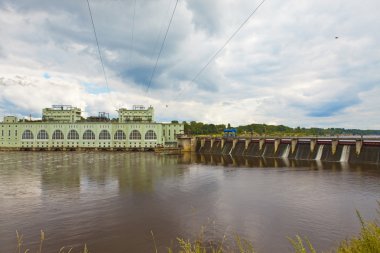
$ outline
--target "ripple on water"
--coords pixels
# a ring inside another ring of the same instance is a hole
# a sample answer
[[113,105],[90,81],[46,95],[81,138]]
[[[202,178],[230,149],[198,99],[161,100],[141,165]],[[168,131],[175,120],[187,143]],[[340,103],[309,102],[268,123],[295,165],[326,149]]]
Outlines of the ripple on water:
[[190,157],[154,155],[150,153],[74,152],[9,152],[0,154],[0,252],[8,252],[14,249],[14,232],[17,228],[25,235],[25,239],[38,243],[38,232],[42,227],[47,233],[46,251],[55,251],[63,245],[79,246],[87,242],[92,252],[103,252],[111,247],[114,252],[142,252],[151,251],[151,229],[155,234],[160,247],[163,251],[177,236],[194,237],[200,232],[202,226],[206,227],[206,238],[217,240],[225,234],[233,235],[235,232],[252,241],[259,252],[290,252],[289,243],[286,238],[298,234],[307,236],[318,249],[328,250],[340,240],[358,232],[360,226],[354,211],[359,208],[365,218],[371,219],[375,217],[378,197],[380,193],[380,168],[366,165],[331,164],[285,161],[218,157]]

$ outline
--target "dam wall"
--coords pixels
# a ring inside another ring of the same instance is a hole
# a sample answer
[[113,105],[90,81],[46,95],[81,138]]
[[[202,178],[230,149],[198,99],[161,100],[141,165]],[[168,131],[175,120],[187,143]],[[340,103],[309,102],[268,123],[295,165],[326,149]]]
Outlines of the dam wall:
[[223,144],[221,154],[226,155],[230,155],[233,148],[233,140],[225,140]]
[[380,164],[380,137],[376,138],[356,138],[352,137],[342,138],[331,137],[315,138],[258,138],[245,139],[233,138],[201,138],[197,137],[192,139],[195,147],[193,151],[199,154],[224,155],[231,155],[239,157],[285,158],[298,161],[307,160],[312,160],[326,162],[338,162],[365,163]]

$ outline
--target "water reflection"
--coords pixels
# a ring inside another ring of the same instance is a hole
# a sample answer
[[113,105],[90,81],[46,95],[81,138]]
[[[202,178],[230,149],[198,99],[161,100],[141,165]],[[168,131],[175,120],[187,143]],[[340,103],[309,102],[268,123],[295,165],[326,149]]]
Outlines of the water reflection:
[[179,157],[179,163],[186,164],[198,164],[211,165],[224,166],[241,167],[270,168],[298,168],[300,167],[305,168],[309,168],[315,170],[323,169],[326,170],[334,170],[336,171],[348,169],[353,170],[359,170],[365,168],[367,171],[370,167],[372,169],[376,169],[380,168],[380,165],[376,164],[350,164],[346,162],[324,162],[312,160],[299,160],[283,158],[275,158],[253,157],[242,156],[220,155],[202,154],[186,153]]
[[321,249],[327,250],[339,240],[358,231],[360,224],[356,222],[355,209],[360,209],[365,217],[374,217],[377,198],[380,193],[380,169],[378,165],[337,163],[324,163],[313,161],[192,154],[176,155],[158,155],[150,153],[81,152],[0,152],[0,253],[13,251],[15,244],[14,232],[17,228],[24,234],[26,242],[38,243],[38,231],[45,228],[48,238],[46,248],[48,252],[57,251],[64,245],[77,246],[85,242],[90,246],[91,252],[133,252],[154,252],[150,231],[155,231],[160,251],[166,252],[166,248],[176,236],[190,237],[198,233],[202,225],[208,225],[212,232],[206,236],[217,239],[227,231],[236,232],[253,241],[259,252],[285,252],[289,245],[286,236],[301,234],[307,236]]

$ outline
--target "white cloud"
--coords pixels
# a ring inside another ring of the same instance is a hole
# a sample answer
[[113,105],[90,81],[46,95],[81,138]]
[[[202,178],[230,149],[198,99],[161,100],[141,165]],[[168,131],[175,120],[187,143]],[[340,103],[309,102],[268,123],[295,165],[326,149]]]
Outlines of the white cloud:
[[[195,1],[179,1],[177,9],[149,93],[145,92],[175,1],[165,0],[137,2],[133,46],[132,41],[132,27],[133,1],[111,1],[91,0],[92,11],[111,91],[106,93],[106,86],[100,63],[87,7],[85,3],[72,0],[61,2],[35,0],[19,2],[4,0],[0,5],[0,114],[39,115],[42,108],[52,104],[67,103],[82,107],[88,114],[95,114],[99,111],[108,111],[114,115],[118,107],[142,104],[155,106],[158,119],[194,120],[218,123],[244,124],[253,123],[271,123],[295,126],[346,127],[357,128],[380,128],[380,120],[376,115],[379,109],[376,97],[380,95],[380,60],[380,35],[377,31],[380,23],[377,11],[380,7],[380,3],[376,0],[356,1],[282,1],[278,0],[266,1],[253,17],[227,46],[194,82],[190,82],[210,58],[259,3],[247,0]],[[97,91],[89,89],[86,84],[92,83]],[[51,79],[43,78],[44,73],[48,73]]]

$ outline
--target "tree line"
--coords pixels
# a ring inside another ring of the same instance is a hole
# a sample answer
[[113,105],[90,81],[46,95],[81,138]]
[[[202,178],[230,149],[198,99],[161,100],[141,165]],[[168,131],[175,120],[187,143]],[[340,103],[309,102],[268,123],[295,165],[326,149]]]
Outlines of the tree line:
[[185,134],[194,135],[223,135],[223,130],[229,128],[236,128],[238,135],[261,135],[274,135],[283,136],[287,135],[292,136],[324,136],[347,135],[380,135],[380,130],[366,130],[356,129],[334,128],[318,128],[314,127],[310,128],[298,127],[294,128],[282,125],[253,124],[237,126],[235,127],[228,124],[208,124],[200,122],[193,121],[189,122],[183,121]]

